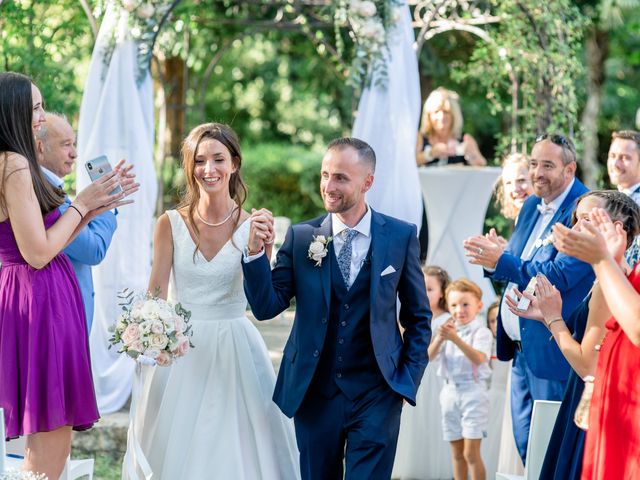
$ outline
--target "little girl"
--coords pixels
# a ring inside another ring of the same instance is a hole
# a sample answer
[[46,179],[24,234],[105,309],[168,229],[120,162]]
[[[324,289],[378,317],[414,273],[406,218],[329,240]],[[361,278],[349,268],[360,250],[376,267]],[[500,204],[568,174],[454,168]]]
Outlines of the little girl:
[[440,358],[438,373],[444,380],[445,384],[440,395],[442,418],[443,436],[450,444],[453,461],[454,479],[465,480],[470,472],[472,480],[484,480],[487,476],[480,452],[481,439],[487,436],[489,410],[488,382],[491,376],[491,370],[489,366],[493,336],[491,332],[476,315],[482,310],[482,292],[479,286],[465,277],[451,283],[444,292],[452,318],[438,328],[435,338],[429,347],[429,358]]
[[[453,474],[450,460],[450,449],[443,437],[441,429],[441,415],[439,405],[439,395],[444,382],[437,374],[438,361],[431,359],[418,389],[416,407],[405,404],[402,412],[401,423],[392,478],[414,478],[437,479],[452,478]],[[429,303],[433,314],[431,326],[433,333],[450,318],[445,299],[445,291],[450,282],[450,277],[444,269],[436,266],[424,266],[423,270]]]

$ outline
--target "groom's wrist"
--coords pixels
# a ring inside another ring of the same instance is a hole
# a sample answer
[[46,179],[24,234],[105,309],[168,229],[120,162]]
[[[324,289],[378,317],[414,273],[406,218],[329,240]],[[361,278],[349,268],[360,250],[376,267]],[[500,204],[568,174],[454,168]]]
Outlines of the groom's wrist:
[[264,246],[262,246],[259,248],[255,250],[253,249],[249,246],[247,246],[246,249],[246,255],[249,257],[254,256],[259,254],[264,251]]

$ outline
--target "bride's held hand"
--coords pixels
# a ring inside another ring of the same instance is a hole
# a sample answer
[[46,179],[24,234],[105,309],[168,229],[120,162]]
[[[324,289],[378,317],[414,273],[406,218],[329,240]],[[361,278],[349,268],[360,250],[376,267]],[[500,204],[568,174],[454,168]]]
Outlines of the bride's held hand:
[[259,210],[253,209],[249,220],[250,222],[250,230],[248,244],[248,249],[250,254],[255,254],[260,252],[265,245],[269,245],[273,243],[274,230],[273,226],[274,222],[272,213],[268,210],[263,208]]

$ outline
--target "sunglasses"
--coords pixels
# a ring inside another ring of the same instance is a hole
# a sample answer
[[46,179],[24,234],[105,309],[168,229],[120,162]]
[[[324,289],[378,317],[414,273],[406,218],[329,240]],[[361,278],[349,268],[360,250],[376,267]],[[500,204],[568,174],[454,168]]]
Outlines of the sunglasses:
[[545,140],[549,140],[553,143],[559,146],[563,146],[572,149],[572,146],[567,139],[563,135],[555,134],[550,134],[544,133],[546,134],[539,135],[535,140],[535,144]]

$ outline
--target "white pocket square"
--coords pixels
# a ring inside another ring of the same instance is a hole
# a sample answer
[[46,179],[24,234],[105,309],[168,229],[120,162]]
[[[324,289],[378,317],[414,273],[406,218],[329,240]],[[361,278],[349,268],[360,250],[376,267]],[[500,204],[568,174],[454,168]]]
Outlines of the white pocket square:
[[391,265],[390,265],[387,267],[382,271],[380,277],[385,276],[393,273],[396,272],[395,268]]

